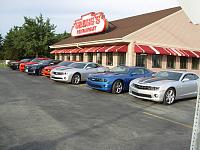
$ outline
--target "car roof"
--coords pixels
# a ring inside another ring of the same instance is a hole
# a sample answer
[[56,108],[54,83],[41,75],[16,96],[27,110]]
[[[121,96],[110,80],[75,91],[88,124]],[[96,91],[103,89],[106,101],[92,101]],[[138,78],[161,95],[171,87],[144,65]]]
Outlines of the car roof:
[[196,73],[184,70],[163,70],[161,71],[165,71],[177,73],[188,74],[189,73],[194,74],[198,76]]

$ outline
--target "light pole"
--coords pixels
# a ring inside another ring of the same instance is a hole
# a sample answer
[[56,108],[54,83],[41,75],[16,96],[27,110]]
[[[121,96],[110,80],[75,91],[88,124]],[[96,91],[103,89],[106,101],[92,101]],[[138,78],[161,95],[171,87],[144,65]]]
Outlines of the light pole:
[[198,90],[197,97],[196,106],[194,120],[193,128],[192,137],[191,141],[190,150],[200,150],[200,78],[198,81]]

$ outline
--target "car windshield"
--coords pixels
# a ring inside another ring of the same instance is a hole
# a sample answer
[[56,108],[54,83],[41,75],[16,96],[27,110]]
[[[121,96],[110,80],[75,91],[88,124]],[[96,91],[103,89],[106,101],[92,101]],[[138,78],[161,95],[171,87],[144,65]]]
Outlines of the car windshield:
[[32,62],[37,62],[37,63],[43,60],[40,60],[36,58],[31,61]]
[[174,72],[164,71],[163,71],[156,73],[154,76],[154,77],[168,79],[169,80],[173,80],[178,81],[182,75],[182,73]]
[[31,60],[29,59],[22,59],[21,62],[29,62]]
[[73,63],[74,62],[68,62],[62,61],[64,62],[61,62],[57,65],[60,66],[67,66]]
[[73,63],[67,66],[69,66],[70,67],[82,69],[86,66],[86,63]]
[[53,60],[43,60],[39,62],[39,64],[46,65],[50,64],[52,61]]
[[111,69],[110,68],[110,72],[117,73],[125,73],[123,74],[128,73],[129,69],[128,67],[122,66],[118,66],[116,67],[115,67]]

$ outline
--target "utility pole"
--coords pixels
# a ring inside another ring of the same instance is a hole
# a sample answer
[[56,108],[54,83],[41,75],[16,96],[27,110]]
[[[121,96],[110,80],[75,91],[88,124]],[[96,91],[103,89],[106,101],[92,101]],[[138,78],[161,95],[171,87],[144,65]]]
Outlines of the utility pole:
[[190,150],[200,150],[200,78],[198,81],[198,89],[197,98],[196,105],[195,114],[193,128],[192,137],[191,141]]

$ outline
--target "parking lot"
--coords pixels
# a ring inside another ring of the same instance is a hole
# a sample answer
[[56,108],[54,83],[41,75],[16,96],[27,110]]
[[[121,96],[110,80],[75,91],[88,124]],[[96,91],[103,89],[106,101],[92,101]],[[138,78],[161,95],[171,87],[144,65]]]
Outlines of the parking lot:
[[190,144],[196,99],[190,99],[178,101],[172,105],[168,106],[152,102],[134,98],[126,93],[118,95],[102,92],[88,88],[84,83],[77,86],[69,84],[55,82],[43,76],[33,76],[13,70],[0,68],[0,150],[90,150],[178,150],[189,150]]

